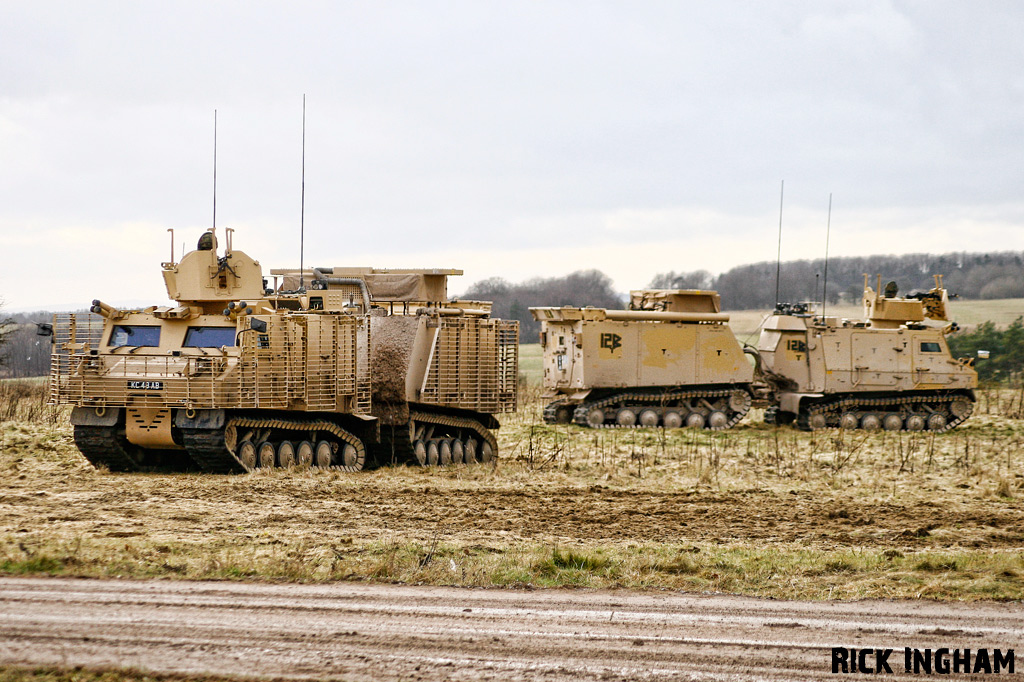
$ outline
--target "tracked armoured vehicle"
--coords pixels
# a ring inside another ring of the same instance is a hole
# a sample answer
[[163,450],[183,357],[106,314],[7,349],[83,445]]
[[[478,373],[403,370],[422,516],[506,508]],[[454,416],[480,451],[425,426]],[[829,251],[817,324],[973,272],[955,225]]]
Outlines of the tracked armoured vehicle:
[[586,307],[530,307],[533,317],[542,323],[543,375],[544,396],[550,400],[544,410],[544,420],[550,423],[570,423],[593,427],[689,427],[719,430],[733,427],[751,409],[753,368],[728,326],[728,315],[721,312],[719,295],[713,291],[689,290],[633,290],[628,311]]
[[883,292],[879,276],[875,289],[870,288],[866,274],[863,293],[864,319],[855,320],[816,316],[804,305],[783,304],[766,320],[759,339],[760,371],[770,388],[770,405],[764,417],[768,423],[794,423],[801,429],[827,428],[946,431],[955,427],[972,414],[978,377],[969,359],[953,359],[944,336],[956,328],[954,323],[940,327],[925,324],[925,319],[947,322],[948,294],[937,275],[933,289],[899,298],[895,283],[890,282]]
[[281,271],[282,285],[268,288],[259,263],[231,246],[231,230],[222,256],[212,229],[177,263],[172,261],[162,265],[168,295],[177,305],[124,311],[94,300],[91,313],[55,316],[50,401],[72,405],[75,444],[91,463],[117,471],[198,469],[214,473],[244,472],[260,467],[334,467],[356,470],[385,463],[443,464],[493,459],[497,454],[494,414],[516,410],[518,323],[491,319],[487,303],[446,301],[446,279],[458,270],[317,269],[306,273]]
[[[369,305],[371,413],[378,424],[378,436],[371,449],[378,463],[416,463],[429,466],[493,461],[499,448],[491,430],[499,427],[495,414],[514,412],[517,407],[518,369],[518,322],[490,318],[491,302],[447,300],[447,277],[463,273],[455,269],[412,270],[338,267],[313,269],[310,294],[314,306],[366,297]],[[301,276],[297,270],[272,270],[271,274],[283,277],[285,287],[295,286]],[[324,303],[318,303],[317,291],[322,292]]]

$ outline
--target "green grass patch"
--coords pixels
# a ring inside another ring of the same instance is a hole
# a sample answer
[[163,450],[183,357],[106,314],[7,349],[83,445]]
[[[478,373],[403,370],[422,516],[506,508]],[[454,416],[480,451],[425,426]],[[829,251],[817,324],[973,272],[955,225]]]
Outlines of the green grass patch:
[[244,543],[179,547],[152,547],[143,539],[115,543],[99,539],[35,548],[30,557],[8,537],[0,539],[0,573],[12,575],[40,574],[64,576],[279,581],[317,583],[343,580],[440,585],[518,587],[658,588],[702,592],[721,592],[790,599],[930,598],[948,600],[1024,600],[1024,551],[957,550],[905,552],[877,549],[811,549],[794,545],[753,548],[738,544],[590,544],[569,548],[540,544],[515,544],[504,547],[463,546],[458,544],[381,541],[338,546],[301,541],[268,545],[258,552]]
[[525,380],[528,385],[535,386],[540,385],[542,378],[542,362],[543,358],[542,349],[539,343],[532,343],[528,344],[520,344],[519,349],[519,370],[520,374]]

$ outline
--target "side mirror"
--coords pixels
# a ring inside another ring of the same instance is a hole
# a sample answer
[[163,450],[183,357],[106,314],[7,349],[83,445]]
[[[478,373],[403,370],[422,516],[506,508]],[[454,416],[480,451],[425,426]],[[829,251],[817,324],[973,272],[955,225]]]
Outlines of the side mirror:
[[37,323],[37,335],[40,336],[53,337],[53,325],[49,323]]

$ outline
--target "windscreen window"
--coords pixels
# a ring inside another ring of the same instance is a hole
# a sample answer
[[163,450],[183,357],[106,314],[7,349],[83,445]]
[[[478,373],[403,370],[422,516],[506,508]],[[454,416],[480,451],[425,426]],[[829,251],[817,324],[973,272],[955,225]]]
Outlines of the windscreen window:
[[235,345],[235,335],[236,331],[234,327],[189,327],[186,333],[184,343],[184,347],[193,348],[218,348],[224,346],[231,347]]
[[160,333],[160,327],[156,326],[130,325],[116,325],[112,331],[109,341],[109,345],[115,348],[122,347],[159,347]]

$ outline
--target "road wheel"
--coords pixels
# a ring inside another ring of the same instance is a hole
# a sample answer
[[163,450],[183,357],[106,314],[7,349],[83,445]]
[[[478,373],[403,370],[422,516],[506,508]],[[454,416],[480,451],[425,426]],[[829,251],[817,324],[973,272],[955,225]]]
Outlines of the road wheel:
[[356,447],[349,443],[342,443],[340,450],[341,460],[340,465],[349,471],[361,471],[364,466],[364,459],[360,458]]
[[437,466],[439,459],[439,450],[437,441],[431,440],[426,445],[426,462],[428,466]]
[[883,420],[883,428],[888,431],[897,431],[903,429],[903,419],[901,415],[897,414],[887,414]]
[[728,416],[723,412],[719,410],[715,410],[710,413],[707,421],[709,429],[716,430],[720,430],[725,429],[728,424]]
[[941,414],[936,413],[929,416],[927,420],[927,429],[934,431],[941,431],[947,426],[947,420],[945,416]]
[[439,466],[449,466],[452,462],[452,449],[450,439],[441,440],[438,446],[439,458]]
[[277,463],[278,467],[287,468],[295,466],[295,449],[293,444],[290,441],[286,440],[280,443],[277,447]]
[[314,463],[316,467],[325,469],[331,466],[333,455],[333,449],[330,443],[325,440],[321,440],[316,444],[314,452]]
[[906,429],[909,431],[921,431],[925,428],[926,422],[923,416],[914,414],[909,416],[906,421]]
[[568,405],[561,405],[555,409],[554,415],[555,423],[563,424],[567,424],[572,421],[573,411],[574,411],[572,407]]
[[878,415],[869,413],[862,416],[860,420],[860,428],[866,431],[874,431],[879,429],[881,425],[881,420]]
[[427,447],[423,440],[416,440],[413,445],[413,452],[417,462],[421,466],[427,466]]
[[484,463],[492,463],[495,459],[495,454],[492,446],[488,441],[484,441],[480,449],[480,460]]
[[273,443],[264,440],[257,448],[257,455],[258,467],[263,468],[271,468],[274,466],[276,457],[276,449]]
[[238,458],[246,470],[250,471],[257,467],[257,450],[255,444],[248,440],[243,440],[238,447]]
[[686,426],[690,428],[699,429],[704,427],[705,423],[705,417],[700,413],[695,412],[689,414],[686,419]]
[[636,412],[629,408],[621,408],[616,414],[616,423],[620,426],[626,427],[635,425],[637,421],[637,417]]
[[605,416],[602,408],[592,408],[587,414],[587,421],[590,426],[596,428],[602,426],[605,421]]
[[640,424],[645,427],[655,427],[659,425],[660,418],[656,410],[648,408],[640,412],[639,419]]
[[314,446],[312,442],[308,441],[301,441],[296,448],[296,466],[299,468],[305,469],[309,468],[312,464],[314,456]]
[[457,439],[453,439],[451,445],[451,452],[452,462],[457,465],[463,464],[465,460],[464,458],[465,452],[464,446],[461,440]]
[[683,419],[680,413],[676,411],[670,411],[665,413],[663,420],[663,426],[667,429],[671,429],[680,428],[683,424]]
[[855,413],[849,412],[841,414],[840,421],[840,428],[847,430],[853,430],[859,428],[859,419]]
[[478,462],[477,455],[477,442],[472,438],[467,438],[464,444],[464,459],[467,464],[475,464]]

